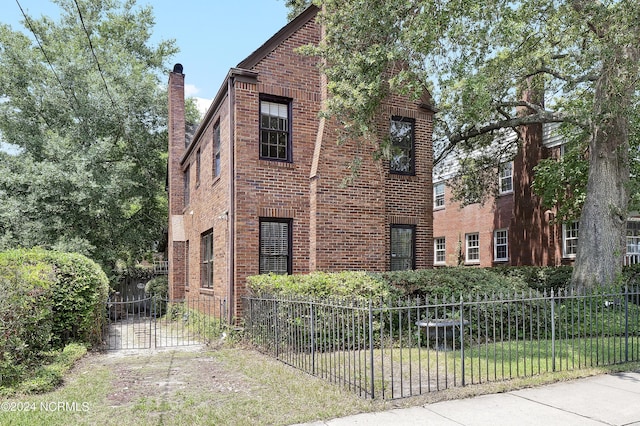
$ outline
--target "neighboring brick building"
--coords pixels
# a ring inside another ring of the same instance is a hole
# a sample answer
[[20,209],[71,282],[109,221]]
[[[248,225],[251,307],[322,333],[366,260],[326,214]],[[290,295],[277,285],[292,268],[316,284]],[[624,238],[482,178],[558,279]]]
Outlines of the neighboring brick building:
[[[502,265],[521,266],[525,265],[544,266],[555,266],[574,263],[578,239],[578,222],[562,223],[555,221],[556,209],[544,210],[541,205],[541,200],[532,191],[534,168],[542,158],[555,158],[560,161],[563,154],[562,138],[554,131],[555,125],[530,125],[520,130],[522,137],[521,144],[513,160],[496,171],[499,185],[497,196],[484,204],[475,203],[463,207],[452,199],[451,190],[446,183],[452,174],[434,173],[434,266],[468,265],[486,267]],[[635,212],[627,221],[627,242],[625,264],[640,263],[640,219]]]
[[[380,271],[393,269],[424,268],[433,266],[432,215],[432,110],[429,104],[412,102],[398,96],[391,97],[380,108],[379,123],[380,139],[391,137],[397,154],[391,162],[375,161],[373,144],[353,141],[338,145],[337,129],[333,122],[318,116],[326,94],[326,84],[317,66],[317,59],[298,54],[295,48],[320,41],[321,29],[316,20],[317,8],[312,6],[291,22],[236,67],[231,69],[190,142],[185,137],[184,100],[184,76],[181,64],[169,76],[169,242],[168,247],[170,294],[173,298],[211,298],[225,302],[227,318],[231,320],[240,314],[247,276],[263,273],[307,273],[311,271],[364,270]],[[343,179],[350,176],[349,163],[355,158],[362,158],[358,175],[350,185],[342,186]]]

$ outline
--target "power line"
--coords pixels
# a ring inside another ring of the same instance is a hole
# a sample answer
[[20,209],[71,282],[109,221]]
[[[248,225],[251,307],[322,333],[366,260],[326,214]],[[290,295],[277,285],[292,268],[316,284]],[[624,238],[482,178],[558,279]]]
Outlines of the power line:
[[[23,16],[41,51],[60,86],[67,97],[70,96],[57,73],[50,60],[33,27],[31,21],[28,16],[23,9],[19,1],[20,0],[15,0]],[[71,95],[75,100],[77,106],[80,107],[80,103],[75,94],[72,90]]]
[[116,104],[111,94],[109,89],[102,69],[99,61],[95,52],[91,39],[90,35],[85,25],[82,13],[77,1],[78,0],[74,0],[83,29],[87,37],[90,49],[96,63],[107,94],[111,101],[112,105],[116,110]]

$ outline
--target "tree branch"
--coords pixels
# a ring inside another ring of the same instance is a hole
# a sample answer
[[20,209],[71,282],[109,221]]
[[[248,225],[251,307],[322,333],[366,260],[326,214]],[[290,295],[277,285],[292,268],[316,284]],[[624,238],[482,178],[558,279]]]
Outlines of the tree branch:
[[599,77],[597,75],[588,73],[582,76],[576,77],[574,78],[564,74],[560,73],[545,66],[539,68],[524,76],[524,79],[528,78],[533,77],[540,74],[547,74],[564,81],[575,84],[579,83],[596,81]]
[[[457,146],[461,143],[488,133],[503,129],[510,128],[517,132],[517,127],[525,125],[533,124],[554,123],[571,121],[574,122],[569,115],[563,113],[546,111],[541,107],[521,100],[517,102],[504,102],[499,105],[512,107],[521,106],[531,108],[536,113],[528,115],[516,117],[510,117],[481,126],[476,125],[464,131],[450,132],[445,132],[449,142],[445,148],[434,158],[434,165],[442,161]],[[582,126],[579,122],[577,124]]]

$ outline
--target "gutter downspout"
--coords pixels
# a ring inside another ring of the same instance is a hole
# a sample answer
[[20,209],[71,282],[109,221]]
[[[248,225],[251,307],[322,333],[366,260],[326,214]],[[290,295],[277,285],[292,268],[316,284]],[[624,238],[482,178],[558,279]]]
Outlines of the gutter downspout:
[[228,304],[227,321],[231,326],[235,315],[235,225],[235,130],[235,105],[236,101],[235,96],[235,77],[231,74],[227,80],[229,101],[229,119],[230,123],[229,130],[229,190],[229,212],[228,223],[229,231],[228,250],[229,256],[228,283]]

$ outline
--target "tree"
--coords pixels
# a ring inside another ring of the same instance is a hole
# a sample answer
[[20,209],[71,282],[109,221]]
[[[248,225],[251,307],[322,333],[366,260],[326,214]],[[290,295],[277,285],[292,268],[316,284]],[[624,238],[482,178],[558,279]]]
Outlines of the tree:
[[[435,162],[440,161],[452,152],[477,152],[494,146],[493,141],[507,129],[518,131],[524,125],[535,123],[560,123],[565,134],[572,135],[576,149],[586,146],[588,177],[580,218],[580,239],[573,278],[576,288],[613,281],[621,269],[630,186],[631,148],[638,145],[638,102],[640,19],[640,4],[634,0],[389,0],[384,2],[356,0],[316,0],[324,9],[322,16],[327,35],[319,47],[308,51],[323,57],[331,95],[326,113],[340,118],[355,135],[374,134],[373,118],[381,99],[392,90],[419,98],[428,89],[439,111],[435,131]],[[520,94],[532,88],[537,94],[544,92],[544,102],[527,101]],[[501,146],[501,152],[489,158],[503,158],[510,151]]]
[[0,139],[18,147],[17,152],[0,154],[0,248],[41,246],[81,252],[110,268],[117,259],[138,260],[159,240],[166,225],[166,89],[162,88],[160,76],[164,75],[164,62],[177,51],[173,41],[163,41],[152,47],[149,37],[154,23],[151,7],[137,7],[134,0],[55,0],[60,7],[60,16],[57,22],[47,17],[36,19],[25,14],[22,31],[0,24]]

